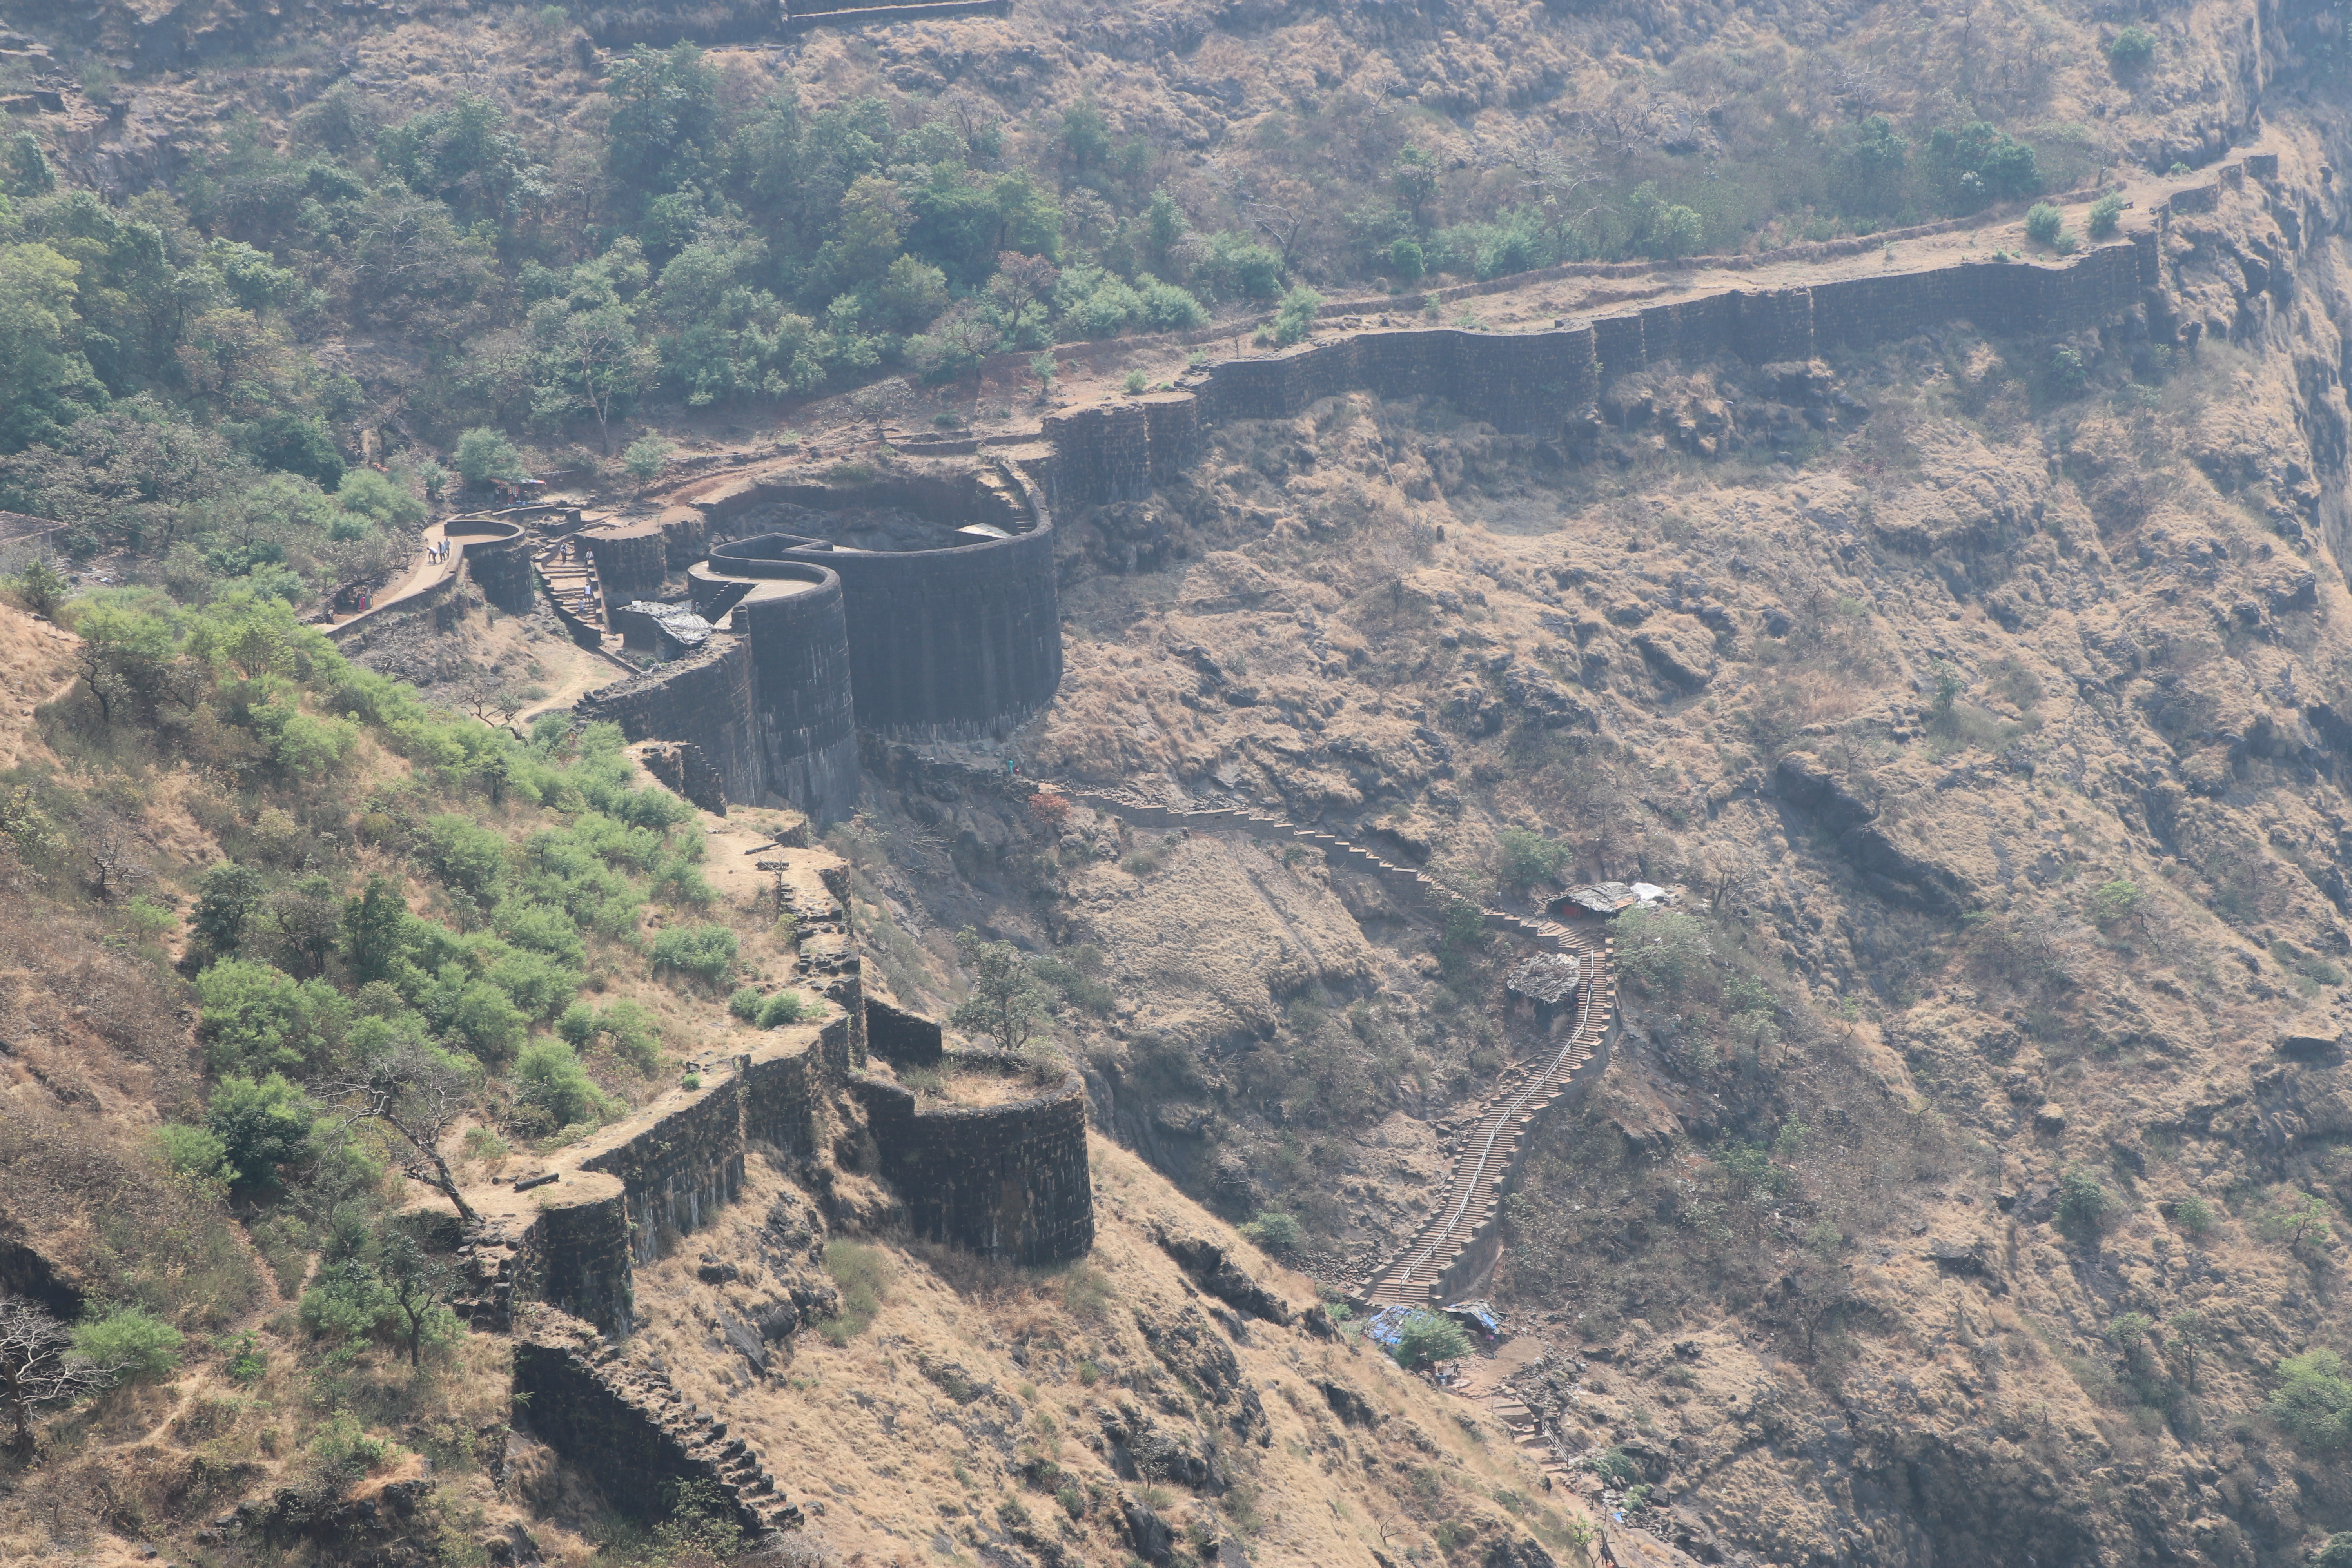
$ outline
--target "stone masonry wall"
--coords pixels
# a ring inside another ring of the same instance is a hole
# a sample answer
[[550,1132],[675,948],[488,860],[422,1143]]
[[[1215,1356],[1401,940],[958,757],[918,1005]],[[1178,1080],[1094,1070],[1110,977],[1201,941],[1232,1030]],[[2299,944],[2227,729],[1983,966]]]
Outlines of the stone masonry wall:
[[894,1064],[930,1067],[941,1061],[944,1052],[942,1028],[939,1023],[902,1010],[877,999],[867,998],[865,1003],[867,1050]]
[[748,804],[766,800],[769,784],[758,714],[752,647],[740,637],[716,633],[703,651],[664,666],[657,671],[627,679],[588,693],[574,708],[581,720],[616,721],[629,742],[663,740],[692,743],[719,774],[727,799]]
[[[897,1084],[860,1076],[850,1079],[881,1152],[883,1173],[906,1201],[916,1235],[1025,1266],[1040,1266],[1082,1257],[1095,1237],[1083,1083],[1073,1072],[1036,1098],[995,1106],[919,1108],[913,1092]],[[1017,1058],[972,1052],[965,1060],[995,1062],[1011,1071],[1022,1067]]]
[[819,1142],[821,1105],[826,1065],[821,1031],[793,1030],[772,1043],[764,1044],[742,1059],[742,1131],[746,1142],[763,1142],[792,1157],[814,1153]]
[[742,1077],[731,1074],[696,1091],[697,1098],[652,1123],[629,1131],[623,1140],[581,1161],[582,1168],[618,1176],[626,1186],[631,1249],[637,1262],[651,1262],[659,1253],[664,1231],[685,1235],[698,1228],[706,1217],[734,1198],[743,1178]]
[[725,1422],[696,1410],[657,1369],[630,1360],[577,1321],[542,1309],[518,1332],[512,1377],[514,1424],[541,1436],[588,1476],[619,1512],[645,1523],[667,1518],[679,1483],[702,1482],[712,1487],[755,1543],[802,1522],[800,1509],[789,1503],[745,1440],[730,1434]]
[[[2098,325],[2131,308],[2141,285],[2145,247],[2137,238],[2104,245],[2060,264],[1969,262],[1929,270],[1836,279],[1807,287],[1724,293],[1648,307],[1547,331],[1497,333],[1444,328],[1359,331],[1276,355],[1227,361],[1184,378],[1184,392],[1056,415],[1045,420],[1048,486],[1055,506],[1066,510],[1138,496],[1180,469],[1197,449],[1200,427],[1221,421],[1292,417],[1318,399],[1361,388],[1387,398],[1434,395],[1505,432],[1559,438],[1579,423],[1608,378],[1666,363],[1692,363],[1733,353],[1755,364],[1809,360],[1824,348],[1868,346],[1960,319],[1996,333],[2060,333]],[[1190,419],[1176,411],[1188,394],[1197,404]],[[1161,440],[1181,447],[1163,455]]]

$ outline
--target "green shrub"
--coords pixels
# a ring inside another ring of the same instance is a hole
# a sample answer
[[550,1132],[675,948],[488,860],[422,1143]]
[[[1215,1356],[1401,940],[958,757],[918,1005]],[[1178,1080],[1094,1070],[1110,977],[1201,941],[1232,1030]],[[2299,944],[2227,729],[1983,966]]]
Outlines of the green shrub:
[[759,1008],[758,1022],[761,1028],[773,1028],[799,1022],[803,1013],[803,999],[798,991],[783,990],[766,997]]
[[1555,878],[1573,854],[1570,847],[1528,829],[1506,826],[1497,836],[1499,857],[1498,875],[1506,886],[1522,889]]
[[491,427],[472,427],[460,434],[452,459],[454,467],[469,486],[483,486],[494,479],[521,480],[530,477],[519,451],[503,434]]
[[184,1339],[178,1330],[136,1307],[115,1308],[76,1326],[72,1333],[76,1351],[101,1367],[117,1367],[121,1381],[132,1383],[152,1381],[164,1377],[178,1367]]
[[1391,1352],[1398,1363],[1410,1371],[1471,1353],[1471,1340],[1459,1324],[1442,1314],[1423,1308],[1409,1314],[1401,1325],[1400,1336]]
[[668,927],[656,933],[651,954],[656,970],[688,975],[712,986],[720,983],[734,966],[738,953],[738,939],[733,931],[715,924]]
[[1139,370],[1129,371],[1124,380],[1123,385],[1125,392],[1131,395],[1142,394],[1148,387],[1148,378],[1144,372]]
[[1262,1211],[1251,1221],[1240,1227],[1241,1232],[1263,1247],[1277,1251],[1296,1247],[1303,1238],[1303,1229],[1296,1216],[1286,1212],[1268,1210]]
[[2124,199],[2119,194],[2110,193],[2095,202],[2089,211],[2088,226],[2091,237],[2105,238],[2116,234],[2119,226],[2121,215],[2125,208]]
[[2115,879],[2100,886],[2092,896],[2091,915],[2098,924],[2106,925],[2126,918],[2137,909],[2143,895],[2136,883],[2128,879]]
[[2062,1176],[2056,1218],[2061,1230],[2078,1241],[2086,1241],[2103,1231],[2116,1205],[2094,1171],[2079,1165],[2069,1168]]
[[2174,1223],[2185,1233],[2193,1237],[2205,1236],[2215,1225],[2216,1217],[2211,1205],[2202,1197],[2192,1194],[2179,1201],[2175,1205],[2173,1215]]
[[650,1074],[658,1067],[660,1029],[651,1015],[639,1003],[625,997],[609,1005],[596,1015],[596,1028],[609,1039],[616,1056],[640,1073]]
[[1277,311],[1275,326],[1275,342],[1279,346],[1289,346],[1305,339],[1310,332],[1324,299],[1317,290],[1304,285],[1294,287],[1284,296]]
[[887,1298],[893,1273],[888,1257],[878,1248],[864,1244],[837,1239],[827,1242],[824,1251],[824,1267],[841,1290],[837,1314],[815,1325],[830,1342],[842,1345],[869,1327]]
[[611,1102],[584,1070],[572,1047],[560,1039],[541,1038],[522,1048],[514,1070],[518,1110],[530,1109],[544,1118],[549,1131],[602,1119],[612,1111]]
[[224,1159],[240,1184],[253,1188],[275,1184],[278,1166],[297,1160],[306,1152],[315,1119],[315,1111],[295,1085],[280,1074],[272,1073],[258,1080],[234,1075],[223,1079],[212,1095],[206,1114],[206,1129],[221,1142]]
[[623,466],[632,476],[641,480],[650,480],[662,472],[676,449],[675,443],[656,435],[647,434],[632,442],[623,452]]
[[177,1173],[200,1180],[226,1184],[236,1179],[236,1168],[228,1162],[226,1146],[219,1137],[205,1128],[168,1123],[155,1130],[155,1145],[168,1166]]
[[1398,238],[1391,244],[1389,255],[1390,269],[1393,279],[1399,286],[1409,286],[1417,282],[1423,277],[1426,268],[1424,252],[1420,244],[1412,238]]
[[743,985],[731,993],[728,1002],[728,1010],[734,1018],[746,1023],[757,1023],[762,1007],[763,998],[756,989]]
[[2037,244],[2053,247],[2058,245],[2063,231],[2063,213],[2055,205],[2044,202],[2034,204],[2026,214],[2025,227],[2029,239]]
[[1606,1486],[1622,1489],[1637,1482],[1641,1474],[1640,1468],[1621,1446],[1613,1445],[1590,1462],[1591,1469]]
[[2337,1532],[2330,1536],[2315,1559],[2315,1568],[2352,1568],[2352,1532]]
[[2275,1370],[2284,1382],[2267,1402],[2271,1415],[2299,1446],[2315,1453],[2330,1453],[2352,1446],[2352,1379],[2347,1379],[2343,1357],[2332,1350],[2317,1349],[2279,1361]]
[[1686,913],[1653,908],[1628,910],[1612,922],[1611,935],[1618,967],[1651,992],[1678,993],[1712,955],[1711,944],[1702,921]]
[[568,1005],[555,1022],[554,1028],[559,1037],[576,1049],[586,1049],[593,1038],[597,1028],[594,1010],[586,1001],[575,1000]]
[[2146,66],[2153,58],[2158,40],[2154,32],[2137,23],[2126,26],[2106,47],[2105,53],[2112,66],[2120,71],[2135,70]]

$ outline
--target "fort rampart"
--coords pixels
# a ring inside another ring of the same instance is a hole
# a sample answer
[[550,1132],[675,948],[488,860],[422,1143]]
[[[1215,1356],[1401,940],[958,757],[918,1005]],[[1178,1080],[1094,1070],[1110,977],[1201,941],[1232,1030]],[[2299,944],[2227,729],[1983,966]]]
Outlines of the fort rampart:
[[[1093,1245],[1094,1227],[1083,1081],[1066,1068],[1033,1095],[996,1106],[921,1105],[915,1091],[898,1083],[860,1075],[849,1080],[881,1152],[882,1173],[908,1204],[913,1234],[1024,1266],[1038,1266],[1081,1258]],[[997,1052],[949,1053],[942,1060],[949,1068],[1033,1077],[1039,1070],[1021,1058]]]

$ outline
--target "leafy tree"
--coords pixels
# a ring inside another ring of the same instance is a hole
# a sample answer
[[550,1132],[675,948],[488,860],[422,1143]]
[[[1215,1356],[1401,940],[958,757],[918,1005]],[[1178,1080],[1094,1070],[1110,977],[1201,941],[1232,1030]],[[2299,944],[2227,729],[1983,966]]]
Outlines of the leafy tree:
[[74,1352],[90,1365],[111,1368],[118,1379],[129,1382],[150,1382],[163,1378],[177,1368],[184,1338],[175,1328],[136,1307],[123,1306],[100,1310],[72,1329]]
[[109,395],[76,342],[80,322],[75,309],[79,265],[46,244],[0,245],[0,452],[20,450],[36,441],[49,439],[83,415],[105,408]]
[[1296,1216],[1281,1211],[1267,1210],[1261,1212],[1252,1220],[1240,1227],[1242,1233],[1263,1247],[1278,1251],[1296,1247],[1303,1238],[1303,1229]]
[[2117,231],[2126,203],[2119,194],[2110,193],[2097,199],[2090,209],[2088,222],[2089,233],[2093,238],[2105,238],[2112,236]]
[[434,816],[426,820],[423,858],[446,886],[463,890],[485,904],[496,901],[507,877],[509,852],[507,842],[500,835],[464,816],[452,813]]
[[2184,1232],[2192,1237],[2201,1237],[2210,1232],[2216,1221],[2212,1205],[2200,1196],[2192,1194],[2179,1201],[2174,1207],[2174,1221]]
[[1281,346],[1289,346],[1305,339],[1311,331],[1314,321],[1323,304],[1323,298],[1317,290],[1300,284],[1289,290],[1284,297],[1277,311],[1275,326],[1275,342]]
[[1500,879],[1508,887],[1522,889],[1556,878],[1573,854],[1570,847],[1526,828],[1506,827],[1497,836]]
[[518,480],[530,477],[519,452],[501,432],[487,427],[469,428],[460,436],[451,461],[468,486],[482,487],[496,479]]
[[371,876],[362,893],[347,901],[342,921],[343,947],[354,978],[362,984],[389,978],[406,944],[406,930],[411,918],[399,880],[380,872]]
[[2283,1383],[2267,1402],[2271,1415],[2298,1445],[2315,1453],[2330,1453],[2352,1446],[2352,1379],[2347,1376],[2343,1358],[2333,1350],[2316,1349],[2280,1360],[2275,1369]]
[[1391,1352],[1400,1365],[1409,1370],[1415,1370],[1469,1354],[1473,1347],[1466,1332],[1453,1319],[1426,1309],[1418,1309],[1408,1314],[1400,1326],[1399,1337]]
[[165,1163],[176,1173],[199,1181],[225,1185],[236,1179],[236,1167],[229,1162],[226,1145],[221,1138],[205,1128],[168,1123],[155,1130],[155,1144]]
[[1878,212],[1891,210],[1898,202],[1907,163],[1908,143],[1887,116],[1876,113],[1864,119],[1851,154],[1854,204],[1864,211]]
[[989,1037],[1003,1051],[1018,1051],[1038,1030],[1045,1022],[1046,992],[1015,947],[1008,942],[989,942],[971,927],[964,927],[955,937],[960,958],[972,975],[971,994],[949,1016],[951,1026],[968,1035]]
[[538,180],[500,107],[479,95],[461,90],[453,101],[383,132],[375,142],[379,166],[418,194],[445,203],[462,221],[511,225],[526,198],[538,194]]
[[457,1061],[410,1034],[386,1030],[372,1035],[352,1068],[324,1079],[316,1087],[318,1099],[333,1108],[341,1131],[364,1124],[382,1125],[406,1145],[399,1158],[404,1173],[446,1195],[463,1221],[473,1225],[479,1217],[467,1201],[439,1147],[470,1104],[473,1078]]
[[215,1089],[206,1112],[205,1129],[220,1141],[224,1157],[241,1184],[257,1188],[276,1185],[278,1167],[299,1160],[307,1151],[316,1113],[294,1083],[275,1071],[259,1080],[234,1074],[224,1079]]
[[2314,1560],[2316,1568],[2352,1568],[2352,1532],[2336,1532],[2329,1537]]
[[640,480],[649,480],[658,476],[667,466],[676,448],[674,443],[652,433],[639,437],[625,448],[623,455],[624,468]]
[[1401,237],[1391,244],[1389,253],[1389,268],[1395,281],[1402,286],[1409,286],[1420,280],[1426,269],[1425,257],[1422,246],[1415,240]]
[[517,1110],[535,1113],[530,1120],[544,1121],[544,1131],[551,1131],[580,1122],[600,1121],[612,1112],[611,1102],[582,1067],[571,1045],[560,1039],[541,1038],[524,1047],[515,1065]]
[[1108,154],[1110,144],[1108,123],[1098,106],[1089,98],[1064,110],[1059,137],[1074,173],[1082,177],[1091,166],[1099,165]]
[[1695,916],[1674,910],[1638,908],[1624,911],[1612,922],[1611,935],[1618,967],[1650,991],[1677,994],[1712,956],[1712,949],[1704,926]]
[[2103,1231],[2116,1209],[2116,1202],[2094,1172],[2083,1165],[2071,1166],[2062,1176],[2056,1218],[2061,1230],[2080,1243],[2090,1243]]
[[605,88],[615,106],[607,131],[606,168],[620,189],[644,199],[673,190],[701,173],[718,130],[719,73],[694,45],[683,42],[660,54],[640,45],[614,65]]
[[1416,227],[1425,226],[1427,205],[1439,194],[1440,168],[1436,156],[1419,147],[1409,145],[1400,150],[1391,166],[1391,178],[1397,199],[1407,211]]
[[336,503],[341,510],[387,529],[408,529],[424,521],[425,507],[406,488],[383,474],[364,468],[347,470],[337,486]]
[[2143,68],[2153,58],[2158,41],[2156,34],[2137,22],[2126,26],[2105,47],[2106,57],[2119,73],[2127,73]]
[[196,901],[190,916],[190,930],[201,952],[225,957],[238,953],[248,921],[267,889],[260,873],[250,867],[226,861],[208,868],[200,879]]
[[2297,1194],[2268,1213],[2258,1222],[2260,1233],[2267,1239],[2285,1242],[2291,1249],[2299,1253],[2306,1244],[2323,1250],[2334,1240],[2330,1222],[2334,1213],[2326,1200],[2314,1194]]
[[668,927],[656,933],[651,952],[655,969],[694,976],[707,984],[718,984],[732,969],[738,954],[738,941],[733,931],[715,924]]
[[270,964],[232,957],[212,964],[198,976],[196,985],[200,1005],[197,1037],[205,1047],[207,1064],[214,1073],[263,1075],[283,1070],[299,1073],[321,1064],[328,1050],[330,1035],[338,1032],[349,1005],[324,982],[299,983]]
[[299,1308],[299,1320],[310,1333],[331,1339],[373,1339],[405,1348],[413,1368],[421,1364],[422,1348],[454,1337],[458,1324],[445,1302],[458,1280],[455,1268],[425,1249],[408,1228],[393,1226],[371,1244],[363,1244],[326,1263],[304,1292]]

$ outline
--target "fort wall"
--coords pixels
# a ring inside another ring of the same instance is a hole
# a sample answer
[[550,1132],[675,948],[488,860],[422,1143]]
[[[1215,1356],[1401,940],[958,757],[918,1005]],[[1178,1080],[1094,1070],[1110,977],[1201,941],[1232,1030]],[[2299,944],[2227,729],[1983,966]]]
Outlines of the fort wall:
[[[1024,1266],[1038,1266],[1081,1258],[1092,1246],[1094,1227],[1083,1081],[1066,1070],[1053,1086],[1034,1097],[996,1106],[919,1106],[915,1093],[898,1084],[859,1075],[849,1080],[881,1153],[882,1173],[906,1201],[915,1235]],[[1034,1070],[1020,1058],[998,1053],[957,1053],[946,1058],[952,1064],[1013,1073]]]

